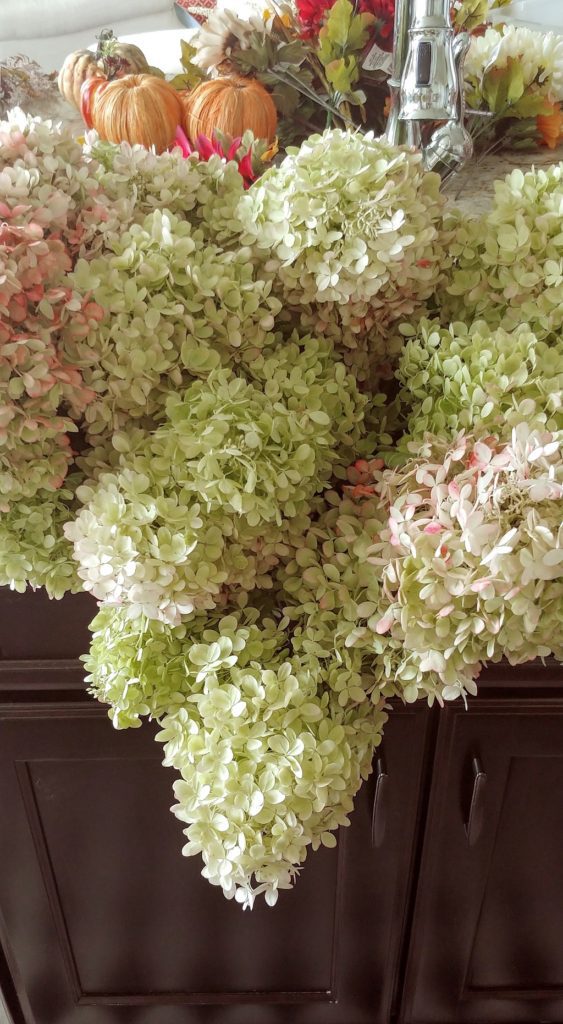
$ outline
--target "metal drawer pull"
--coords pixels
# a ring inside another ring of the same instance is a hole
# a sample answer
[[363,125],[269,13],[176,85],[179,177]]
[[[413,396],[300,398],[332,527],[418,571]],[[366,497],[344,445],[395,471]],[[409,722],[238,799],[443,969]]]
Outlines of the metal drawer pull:
[[484,815],[484,793],[487,781],[487,775],[483,770],[478,757],[472,758],[473,786],[469,812],[465,826],[465,830],[468,843],[471,846],[477,842],[482,831]]
[[385,837],[387,814],[387,802],[388,776],[385,763],[383,756],[379,756],[376,761],[375,772],[376,779],[372,815],[372,825],[371,834],[372,846],[376,848],[380,847],[383,843]]

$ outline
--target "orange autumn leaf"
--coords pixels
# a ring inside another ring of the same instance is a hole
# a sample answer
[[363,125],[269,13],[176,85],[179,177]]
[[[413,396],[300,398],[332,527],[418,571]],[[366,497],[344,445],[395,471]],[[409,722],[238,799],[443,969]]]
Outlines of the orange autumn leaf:
[[560,141],[563,139],[563,116],[560,103],[554,103],[549,114],[538,115],[536,119],[536,127],[542,143],[551,149],[555,149]]

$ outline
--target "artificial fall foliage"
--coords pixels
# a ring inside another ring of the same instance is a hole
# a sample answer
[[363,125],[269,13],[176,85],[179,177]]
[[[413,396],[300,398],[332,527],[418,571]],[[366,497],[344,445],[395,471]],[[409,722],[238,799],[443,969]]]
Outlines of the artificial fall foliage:
[[[328,126],[383,131],[388,112],[395,0],[296,0],[295,5],[283,0],[266,0],[263,12],[245,16],[231,9],[213,11],[189,44],[181,47],[185,73],[176,80],[179,88],[191,88],[207,77],[236,75],[258,80],[269,92],[277,110],[281,148],[303,142],[312,133]],[[563,98],[563,35],[510,25],[490,26],[493,9],[504,6],[503,0],[455,0],[451,7],[453,31],[471,33],[471,44],[464,68],[466,99],[472,114],[465,119],[477,151],[512,148],[556,147],[561,137],[560,103]]]

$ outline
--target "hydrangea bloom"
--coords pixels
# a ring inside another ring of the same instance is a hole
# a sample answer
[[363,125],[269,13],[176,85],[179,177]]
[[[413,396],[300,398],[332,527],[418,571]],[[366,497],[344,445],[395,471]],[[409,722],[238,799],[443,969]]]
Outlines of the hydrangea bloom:
[[510,441],[512,428],[524,421],[534,429],[555,431],[563,429],[563,337],[557,336],[551,342],[539,341],[525,324],[510,333],[501,328],[492,331],[484,321],[476,322],[469,328],[460,322],[441,329],[439,322],[424,320],[415,328],[402,327],[409,340],[401,356],[396,374],[401,386],[398,398],[406,427],[406,443],[427,433],[454,438],[463,429],[477,436],[492,434]]
[[69,349],[84,369],[85,378],[97,396],[85,415],[89,431],[93,434],[121,427],[127,418],[162,414],[166,392],[172,387],[185,386],[193,376],[205,375],[222,362],[237,363],[248,346],[254,352],[274,340],[272,329],[282,303],[271,295],[272,284],[256,276],[245,248],[230,253],[206,241],[203,231],[167,211],[156,210],[109,240],[96,259],[78,261],[70,280],[81,293],[89,293],[106,314],[101,324],[95,324],[83,341],[73,341]]
[[67,411],[78,418],[94,394],[85,386],[79,371],[64,356],[56,344],[64,322],[82,313],[86,319],[98,314],[97,307],[71,292],[66,279],[71,262],[63,241],[48,236],[39,223],[32,221],[18,225],[18,206],[6,207],[3,214],[7,219],[0,228],[0,509],[6,512],[11,501],[32,497],[40,488],[54,490],[62,484],[71,460],[69,432],[77,430],[73,418],[61,414]]
[[460,434],[453,442],[429,436],[410,445],[411,460],[398,470],[383,470],[381,462],[360,463],[347,499],[338,501],[285,570],[284,585],[294,604],[287,609],[289,618],[301,623],[300,644],[307,650],[343,645],[360,649],[375,660],[374,686],[386,693],[397,691],[409,702],[424,694],[442,701],[476,691],[474,682],[483,662],[507,657],[512,663],[563,652],[556,624],[563,599],[563,482],[562,435],[531,431],[522,423],[514,428],[509,445],[491,438],[473,439]]
[[454,231],[449,250],[454,262],[446,290],[438,289],[437,302],[443,321],[483,319],[491,326],[503,326],[507,331],[525,322],[541,340],[563,328],[563,235],[561,231],[561,209],[563,201],[563,162],[546,169],[532,170],[524,174],[521,170],[515,170],[495,185],[495,196],[491,213],[472,222],[461,216],[448,226]]
[[0,195],[2,219],[16,215],[20,225],[32,221],[44,228],[70,233],[75,226],[82,207],[99,190],[95,177],[95,163],[90,167],[84,160],[82,148],[74,139],[70,128],[27,115],[17,109],[10,112],[5,121],[0,122]]
[[284,638],[273,622],[260,624],[253,612],[223,617],[218,623],[200,618],[175,628],[152,622],[129,623],[121,610],[103,610],[94,622],[93,650],[87,661],[96,696],[113,704],[115,720],[121,725],[136,724],[139,715],[152,714],[161,720],[162,730],[157,738],[164,744],[164,765],[176,768],[182,777],[174,785],[176,817],[187,824],[185,854],[203,856],[203,875],[230,897],[249,907],[262,892],[270,906],[276,902],[279,890],[291,888],[310,847],[337,845],[332,831],[348,823],[355,793],[370,771],[374,747],[379,743],[386,715],[368,702],[343,710],[324,683],[325,669],[316,659],[292,656],[283,646]]
[[101,142],[92,131],[85,150],[99,168],[97,176],[102,187],[105,210],[100,226],[103,238],[113,233],[120,235],[123,229],[134,223],[142,223],[148,214],[164,209],[202,229],[208,242],[229,242],[236,247],[240,238],[241,226],[236,214],[239,200],[244,193],[244,184],[235,161],[227,162],[218,156],[211,156],[208,161],[201,161],[196,154],[191,159],[185,159],[180,148],[158,155],[138,146]]
[[83,478],[79,474],[72,472],[56,492],[40,490],[30,499],[23,498],[12,503],[9,509],[0,516],[0,586],[8,586],[13,590],[23,593],[28,585],[34,588],[45,587],[51,598],[60,598],[68,591],[76,593],[82,589],[82,582],[78,576],[76,564],[72,556],[72,546],[64,537],[63,526],[73,519],[75,507],[74,491]]
[[309,510],[311,497],[327,482],[335,456],[332,450],[340,434],[352,441],[362,406],[353,378],[337,372],[327,392],[329,414],[321,405],[322,392],[315,384],[315,371],[308,377],[313,390],[310,398],[307,378],[301,379],[298,357],[294,366],[296,387],[291,373],[278,381],[274,366],[263,368],[265,387],[257,387],[223,370],[212,372],[205,382],[196,382],[181,395],[170,394],[167,404],[167,422],[129,451],[126,435],[115,439],[124,452],[118,472],[101,474],[97,483],[81,487],[77,494],[86,507],[64,529],[74,548],[84,586],[102,601],[126,602],[149,616],[175,622],[195,608],[212,608],[221,601],[225,588],[253,589],[256,585],[268,586],[267,572],[278,561],[276,547],[282,543],[287,520],[294,530]]
[[439,176],[423,171],[420,153],[393,148],[384,140],[368,135],[334,130],[310,137],[298,150],[290,150],[280,166],[269,170],[239,201],[238,213],[244,229],[243,243],[251,245],[270,271],[278,275],[288,301],[296,304],[331,303],[349,306],[349,316],[360,319],[375,314],[382,324],[411,313],[416,304],[432,295],[442,272],[443,250],[439,236],[442,201],[439,195]]

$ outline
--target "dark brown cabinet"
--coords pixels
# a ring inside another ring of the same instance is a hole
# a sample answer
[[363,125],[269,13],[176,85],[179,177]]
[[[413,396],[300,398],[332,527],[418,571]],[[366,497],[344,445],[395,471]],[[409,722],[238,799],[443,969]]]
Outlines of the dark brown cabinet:
[[312,853],[296,886],[272,910],[261,904],[246,914],[201,878],[198,860],[181,858],[182,827],[170,813],[173,774],[162,768],[151,725],[129,732],[114,732],[103,710],[85,695],[78,653],[85,649],[92,604],[87,597],[50,605],[42,595],[0,595],[0,983],[16,1024],[388,1024],[532,1024],[563,1023],[563,678],[560,666],[497,667],[483,675],[481,694],[465,708],[396,707],[390,717],[372,776],[358,797],[350,828],[341,832],[337,849]]
[[[172,774],[160,766],[161,753],[149,727],[123,734],[113,731],[102,709],[83,703],[57,702],[0,707],[0,803],[4,825],[0,840],[0,898],[4,948],[25,1021],[33,1024],[250,1024],[268,1022],[359,1024],[389,1021],[395,989],[409,888],[427,719],[425,708],[399,709],[388,728],[379,761],[385,765],[386,785],[379,785],[374,815],[376,776],[361,791],[350,829],[342,831],[338,848],[311,855],[297,886],[272,909],[259,904],[252,913],[244,913],[201,878],[198,860],[181,858],[182,830],[170,813]],[[404,751],[409,751],[409,772],[404,771]]]
[[458,705],[447,708],[440,716],[431,794],[412,931],[402,1019],[406,1024],[448,1024],[455,1022],[563,1022],[563,699],[504,696],[475,702],[468,714]]

